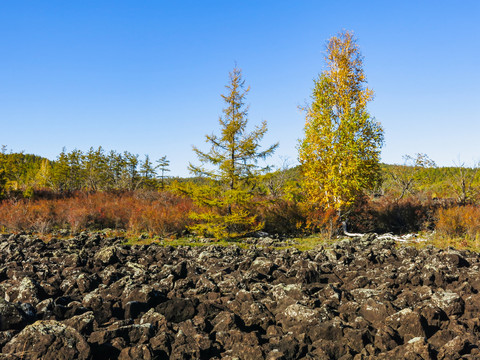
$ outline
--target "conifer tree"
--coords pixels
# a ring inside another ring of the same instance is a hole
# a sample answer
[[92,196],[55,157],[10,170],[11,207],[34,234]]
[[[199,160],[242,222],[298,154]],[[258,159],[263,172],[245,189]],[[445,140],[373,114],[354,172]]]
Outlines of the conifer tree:
[[149,155],[145,155],[145,160],[141,162],[140,167],[140,174],[142,178],[143,187],[146,188],[155,188],[156,184],[155,175],[156,177],[156,166],[154,166],[150,159]]
[[122,189],[124,167],[127,165],[121,153],[111,150],[107,156],[107,183],[108,189],[115,189],[117,190]]
[[57,156],[57,160],[54,163],[52,174],[52,185],[54,190],[61,193],[69,191],[70,167],[68,156],[65,148],[63,148],[61,153]]
[[189,171],[198,176],[206,176],[216,182],[220,186],[215,188],[208,186],[198,190],[193,196],[197,203],[209,207],[210,211],[206,213],[194,213],[192,217],[200,222],[191,229],[205,235],[209,234],[215,237],[237,237],[260,228],[261,224],[256,223],[255,217],[249,214],[247,207],[253,196],[251,191],[254,187],[258,175],[268,168],[258,167],[258,160],[264,159],[272,154],[279,144],[275,144],[264,150],[260,151],[260,142],[268,129],[265,120],[251,132],[247,132],[248,114],[248,107],[245,103],[245,98],[249,91],[249,87],[245,87],[245,82],[242,78],[241,70],[236,67],[231,73],[226,95],[221,95],[226,105],[219,120],[220,128],[220,135],[206,135],[206,142],[212,146],[208,152],[204,152],[194,146],[193,149],[202,165],[189,165]]
[[127,190],[131,191],[136,190],[141,181],[138,170],[138,164],[139,162],[137,154],[133,154],[126,151],[123,152],[122,159],[122,166],[121,185],[120,189]]
[[6,156],[6,146],[2,145],[0,152],[0,198],[4,197],[5,188],[7,180]]
[[108,167],[107,158],[104,151],[101,146],[96,149],[95,150],[92,146],[87,153],[82,156],[82,167],[85,175],[84,182],[84,188],[90,191],[96,191],[105,189],[107,187],[108,175]]
[[357,197],[362,191],[373,188],[380,179],[380,170],[379,163],[380,149],[383,143],[383,129],[367,111],[367,103],[373,99],[373,92],[365,86],[366,81],[363,69],[363,60],[356,40],[351,32],[343,32],[328,40],[325,59],[327,67],[315,82],[312,98],[312,103],[306,110],[305,138],[301,142],[299,148],[299,159],[302,165],[304,184],[308,201],[311,205],[334,211],[343,220]]
[[161,186],[162,191],[165,187],[165,172],[169,172],[170,171],[168,167],[169,167],[170,162],[167,158],[167,156],[164,156],[162,157],[156,161],[158,165],[157,166],[157,170],[158,168],[160,172]]

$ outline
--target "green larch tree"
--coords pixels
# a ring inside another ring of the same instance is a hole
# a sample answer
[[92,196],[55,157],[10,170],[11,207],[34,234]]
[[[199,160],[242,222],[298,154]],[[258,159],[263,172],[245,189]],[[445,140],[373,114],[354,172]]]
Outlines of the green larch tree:
[[70,166],[69,162],[68,155],[65,148],[63,148],[61,153],[57,157],[56,161],[54,163],[53,168],[51,174],[52,182],[52,186],[55,191],[60,192],[65,192],[69,191]]
[[251,132],[247,132],[248,114],[248,107],[245,103],[245,98],[249,91],[249,87],[245,87],[245,82],[242,78],[241,70],[236,66],[230,74],[230,79],[226,95],[221,95],[226,105],[219,120],[220,128],[220,135],[206,135],[206,140],[211,146],[209,151],[205,152],[194,146],[193,149],[202,165],[189,165],[189,170],[196,176],[206,176],[214,181],[219,187],[206,186],[195,193],[193,197],[199,203],[210,208],[210,212],[193,214],[193,218],[201,222],[191,228],[195,232],[212,235],[216,237],[237,237],[258,229],[262,226],[256,222],[255,217],[248,212],[248,205],[252,198],[252,190],[255,186],[257,176],[267,169],[258,166],[258,160],[267,158],[274,152],[278,144],[273,145],[264,150],[260,150],[260,142],[268,129],[265,120]]
[[140,174],[142,178],[142,184],[144,188],[155,188],[156,184],[156,182],[155,178],[157,174],[156,171],[156,165],[155,167],[150,159],[149,155],[145,155],[145,159],[140,164]]
[[69,174],[68,185],[69,191],[74,191],[82,189],[83,185],[84,185],[85,173],[82,161],[83,159],[83,152],[77,149],[73,149],[70,153],[67,154],[68,158],[69,168]]
[[7,164],[6,157],[6,145],[2,145],[0,152],[0,198],[2,198],[3,197],[5,193],[5,189],[7,181],[7,173],[6,162]]
[[165,187],[165,181],[166,175],[165,177],[165,172],[169,172],[170,170],[169,168],[170,162],[167,158],[167,156],[164,156],[162,157],[155,162],[157,162],[157,166],[156,168],[160,171],[161,189],[163,190]]
[[365,190],[374,188],[380,179],[380,168],[379,163],[380,149],[383,144],[383,128],[367,111],[367,103],[373,99],[373,91],[367,88],[363,67],[363,58],[353,33],[344,31],[333,37],[327,42],[325,59],[327,67],[314,82],[314,87],[311,105],[306,108],[305,138],[299,144],[299,159],[302,165],[304,188],[310,205],[335,212],[343,222],[357,196]]
[[126,151],[125,150],[122,156],[123,160],[122,165],[123,165],[121,179],[121,190],[127,190],[131,191],[136,190],[141,181],[138,169],[139,162],[137,154],[133,154]]
[[109,190],[113,189],[118,190],[122,188],[122,180],[123,170],[126,165],[125,161],[121,153],[111,150],[107,156],[107,187]]
[[104,150],[101,146],[96,149],[95,150],[92,146],[87,153],[83,155],[82,160],[82,167],[83,167],[85,176],[84,181],[84,188],[90,191],[95,191],[103,190],[107,187],[108,175],[108,167],[107,158]]
[[58,155],[51,172],[52,184],[54,190],[61,193],[68,193],[74,191],[81,190],[85,182],[85,173],[82,161],[84,155],[81,150],[75,149],[68,153],[64,147],[59,155]]

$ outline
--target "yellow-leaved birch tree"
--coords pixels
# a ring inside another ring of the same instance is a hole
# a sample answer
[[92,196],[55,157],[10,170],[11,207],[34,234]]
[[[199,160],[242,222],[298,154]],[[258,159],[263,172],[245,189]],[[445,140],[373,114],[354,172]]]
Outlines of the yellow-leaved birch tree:
[[367,103],[373,99],[373,91],[367,88],[363,67],[363,59],[356,40],[352,32],[344,31],[333,37],[327,43],[325,56],[326,68],[314,82],[312,102],[306,109],[305,137],[299,144],[299,159],[302,166],[304,187],[306,192],[307,203],[315,208],[333,211],[344,221],[357,196],[367,189],[372,189],[380,180],[380,168],[379,163],[380,149],[383,144],[383,128],[367,111]]

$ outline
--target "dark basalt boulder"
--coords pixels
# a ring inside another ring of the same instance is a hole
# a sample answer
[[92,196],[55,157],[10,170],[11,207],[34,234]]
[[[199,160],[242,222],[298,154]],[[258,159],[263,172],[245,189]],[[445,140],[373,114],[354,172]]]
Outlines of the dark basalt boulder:
[[38,321],[33,324],[26,327],[3,347],[2,353],[6,355],[16,356],[22,359],[62,360],[77,359],[82,360],[86,360],[90,358],[90,347],[83,337],[73,328],[54,320],[46,320],[42,321]]
[[24,328],[27,324],[35,320],[35,310],[30,304],[20,303],[13,303],[0,298],[0,331],[13,330],[20,330]]

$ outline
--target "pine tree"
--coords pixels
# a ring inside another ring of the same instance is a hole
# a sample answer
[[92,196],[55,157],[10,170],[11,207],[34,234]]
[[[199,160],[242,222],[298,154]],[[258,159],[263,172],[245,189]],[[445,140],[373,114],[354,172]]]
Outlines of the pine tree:
[[106,183],[107,189],[113,189],[118,190],[122,188],[123,170],[126,165],[125,161],[121,153],[111,150],[107,156],[107,179]]
[[96,149],[95,150],[92,146],[87,153],[83,155],[82,160],[82,165],[85,176],[84,183],[85,181],[84,187],[88,190],[92,191],[96,191],[105,189],[107,185],[108,173],[108,167],[107,158],[104,151],[101,146]]
[[65,148],[63,148],[61,153],[57,157],[56,161],[54,163],[51,176],[52,176],[52,186],[54,190],[61,193],[63,192],[67,192],[71,189],[69,189],[70,167],[69,162],[68,155]]
[[156,177],[156,168],[151,161],[149,155],[145,155],[145,160],[141,162],[140,167],[140,174],[142,178],[143,187],[146,188],[155,188],[156,184],[155,175]]
[[157,170],[158,168],[160,172],[161,186],[162,191],[165,187],[165,177],[166,179],[165,173],[170,171],[168,167],[169,167],[170,161],[166,158],[168,157],[164,156],[162,157],[156,161],[158,165],[157,166]]
[[123,166],[122,170],[121,187],[119,187],[123,190],[127,190],[131,191],[136,190],[141,181],[138,170],[138,164],[139,162],[137,154],[133,154],[126,151],[125,150],[122,156],[123,162],[122,161]]
[[6,146],[2,145],[0,152],[0,200],[5,194],[5,189],[7,181],[6,157]]
[[312,103],[306,110],[305,138],[300,142],[299,157],[302,167],[307,198],[310,205],[335,211],[343,221],[357,196],[367,189],[372,189],[380,180],[380,168],[379,163],[380,149],[383,143],[383,128],[367,113],[366,104],[373,99],[373,92],[365,86],[366,81],[363,69],[363,60],[356,40],[351,32],[343,32],[328,41],[325,59],[328,67],[315,82],[312,98]]
[[251,132],[247,132],[248,114],[248,108],[245,104],[245,98],[249,91],[249,87],[245,87],[245,82],[242,78],[241,70],[236,67],[230,74],[230,83],[226,86],[228,90],[226,95],[221,95],[226,105],[219,120],[220,128],[220,135],[206,135],[206,142],[212,146],[208,152],[203,152],[196,147],[192,148],[202,164],[198,166],[190,164],[188,169],[195,175],[206,176],[214,181],[219,187],[208,186],[200,189],[192,196],[197,203],[209,207],[210,211],[206,213],[194,213],[192,217],[200,222],[191,228],[195,232],[213,236],[217,238],[226,237],[237,237],[260,228],[261,224],[257,223],[255,217],[248,212],[248,205],[251,201],[253,196],[251,191],[255,186],[257,176],[268,168],[258,167],[258,160],[264,159],[272,154],[279,144],[275,144],[260,152],[260,142],[267,130],[267,125],[265,121]]

